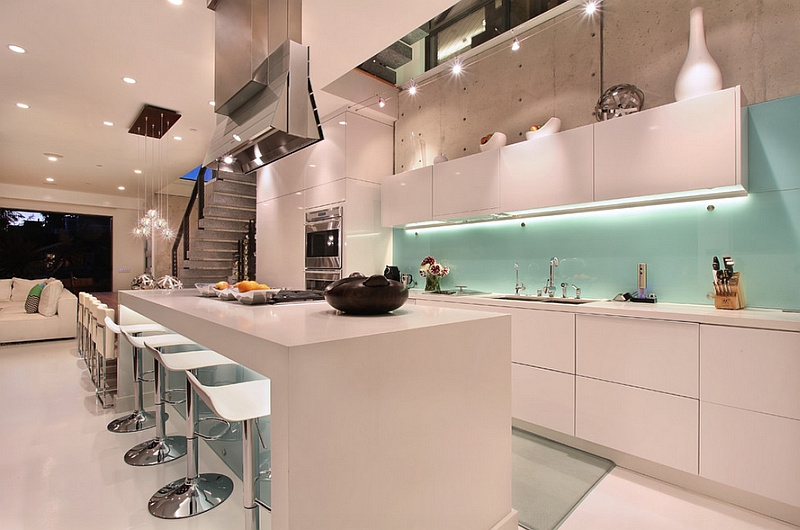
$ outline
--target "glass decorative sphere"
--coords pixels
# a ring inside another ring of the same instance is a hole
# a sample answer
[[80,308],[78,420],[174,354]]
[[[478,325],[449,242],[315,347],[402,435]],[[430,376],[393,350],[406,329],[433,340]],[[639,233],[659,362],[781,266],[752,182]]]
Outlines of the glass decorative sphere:
[[146,212],[146,216],[150,218],[150,219],[154,219],[158,217],[158,211],[155,209],[151,209]]
[[141,226],[138,226],[134,228],[133,232],[135,236],[139,237],[143,235],[143,230]]
[[158,279],[156,283],[159,289],[182,289],[183,287],[182,282],[178,279],[172,276],[166,275]]
[[167,227],[162,230],[162,236],[166,239],[171,240],[175,238],[175,234],[174,232],[171,228]]
[[163,218],[160,217],[155,220],[155,227],[159,229],[162,229],[167,227],[167,221]]
[[145,216],[140,219],[140,224],[143,228],[147,227],[151,227],[152,221],[149,217]]
[[594,112],[595,116],[598,121],[602,121],[629,114],[640,111],[643,107],[645,98],[643,92],[634,85],[628,84],[620,84],[611,87],[605,91],[598,101]]
[[146,274],[142,274],[134,278],[131,283],[131,289],[138,290],[146,290],[155,289],[156,285],[154,280],[151,275]]

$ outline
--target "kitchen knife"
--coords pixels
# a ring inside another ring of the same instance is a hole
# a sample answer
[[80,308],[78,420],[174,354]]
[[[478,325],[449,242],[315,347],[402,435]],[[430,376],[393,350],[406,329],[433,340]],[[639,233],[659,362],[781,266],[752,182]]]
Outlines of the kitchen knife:
[[722,258],[725,269],[725,287],[728,297],[732,294],[730,287],[730,280],[733,274],[734,260],[729,256],[723,256]]
[[712,262],[712,267],[714,272],[713,275],[713,282],[715,293],[716,295],[720,295],[720,281],[721,277],[720,264],[718,257],[714,256]]

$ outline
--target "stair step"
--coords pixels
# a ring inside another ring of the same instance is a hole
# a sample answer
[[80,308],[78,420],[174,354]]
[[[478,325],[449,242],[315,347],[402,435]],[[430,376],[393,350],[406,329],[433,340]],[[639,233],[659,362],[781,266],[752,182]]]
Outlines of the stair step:
[[255,209],[250,209],[234,208],[218,206],[205,206],[202,217],[207,218],[240,220],[254,220],[256,215]]
[[193,238],[190,243],[190,248],[196,251],[201,251],[205,250],[216,251],[236,252],[238,249],[238,245],[237,241],[216,241],[197,238]]
[[[199,241],[232,242],[235,244],[243,237],[243,234],[239,232],[227,231],[222,231],[207,229],[197,231],[197,236],[193,241]],[[190,242],[190,248],[193,243]]]
[[208,193],[205,197],[205,206],[226,206],[251,209],[255,210],[256,206],[256,200],[255,196],[251,197],[246,197],[220,194],[212,194]]
[[219,269],[228,269],[232,270],[234,263],[234,259],[220,260],[211,260],[207,259],[201,260],[196,260],[190,259],[184,261],[184,269],[198,270]]
[[201,283],[200,279],[207,279],[211,280],[216,279],[213,283],[220,281],[229,277],[232,273],[232,268],[227,268],[221,269],[182,269],[179,274],[179,279],[190,279],[194,283]]
[[246,174],[239,174],[231,173],[221,172],[217,174],[217,180],[226,181],[232,181],[251,184],[255,185],[257,182],[257,172],[253,172]]
[[219,231],[225,231],[236,232],[240,236],[236,239],[243,237],[247,233],[248,227],[248,222],[240,220],[223,220],[212,218],[205,218],[200,220],[199,221],[199,226],[205,230],[208,229]]
[[234,181],[216,180],[206,184],[206,188],[205,191],[206,195],[217,194],[223,194],[255,198],[256,194],[256,188],[255,184],[242,183]]
[[188,253],[188,260],[226,260],[231,261],[235,259],[236,255],[236,250],[227,250],[190,250]]

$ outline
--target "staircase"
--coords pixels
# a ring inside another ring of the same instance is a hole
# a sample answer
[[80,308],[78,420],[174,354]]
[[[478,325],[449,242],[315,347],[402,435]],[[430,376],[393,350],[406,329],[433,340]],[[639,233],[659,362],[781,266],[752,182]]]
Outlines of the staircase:
[[[252,229],[249,224],[255,220],[256,204],[256,172],[246,175],[217,173],[216,178],[206,183],[199,183],[204,189],[198,195],[198,208],[203,209],[197,217],[197,223],[188,223],[190,211],[195,209],[191,200],[184,221],[191,226],[181,228],[183,237],[189,237],[188,246],[184,245],[185,252],[182,267],[178,268],[178,277],[188,289],[196,283],[215,283],[222,280],[237,281],[245,278],[240,276],[249,276],[241,263],[245,255],[244,248],[247,244],[244,239]],[[176,263],[174,248],[173,261],[173,269]],[[248,268],[252,271],[254,264],[250,263]]]

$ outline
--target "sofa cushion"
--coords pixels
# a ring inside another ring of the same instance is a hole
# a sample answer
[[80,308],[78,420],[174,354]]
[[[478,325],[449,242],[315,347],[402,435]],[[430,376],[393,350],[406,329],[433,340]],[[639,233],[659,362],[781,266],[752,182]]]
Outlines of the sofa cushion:
[[37,284],[32,287],[26,299],[25,305],[24,305],[26,313],[32,314],[38,312],[38,308],[41,295],[45,284]]
[[11,301],[25,303],[25,302],[30,291],[34,285],[41,284],[47,281],[47,279],[29,280],[14,277],[13,281],[11,297]]
[[41,293],[38,306],[38,312],[47,317],[54,316],[57,312],[59,298],[64,288],[63,283],[59,280],[52,280],[47,282]]
[[11,297],[11,293],[13,280],[11,279],[0,279],[0,302],[10,301]]

